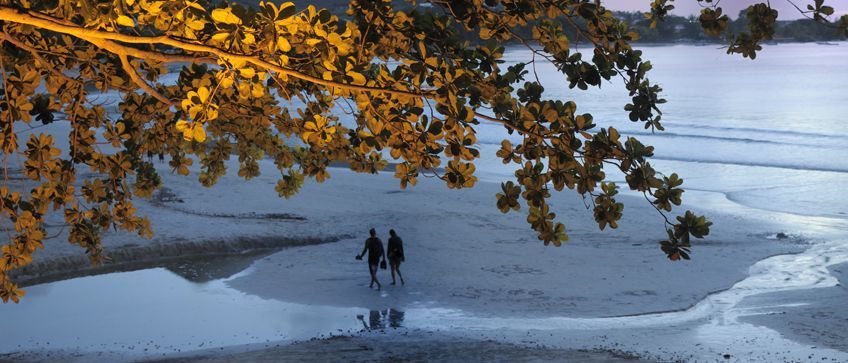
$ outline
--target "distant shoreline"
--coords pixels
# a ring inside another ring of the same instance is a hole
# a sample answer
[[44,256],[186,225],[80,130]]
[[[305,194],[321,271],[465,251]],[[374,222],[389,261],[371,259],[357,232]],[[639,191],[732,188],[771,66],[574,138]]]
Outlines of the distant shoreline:
[[[680,39],[682,40],[669,41],[665,42],[659,41],[635,41],[631,43],[634,47],[645,46],[651,47],[670,46],[726,46],[729,44],[723,41],[693,40]],[[816,44],[830,46],[836,46],[848,44],[848,40],[818,40],[802,41],[791,39],[763,41],[761,44],[767,46],[774,45],[797,44]],[[571,44],[574,48],[581,49],[587,49],[591,47],[584,43]],[[508,42],[505,46],[523,48],[524,44],[517,42]]]

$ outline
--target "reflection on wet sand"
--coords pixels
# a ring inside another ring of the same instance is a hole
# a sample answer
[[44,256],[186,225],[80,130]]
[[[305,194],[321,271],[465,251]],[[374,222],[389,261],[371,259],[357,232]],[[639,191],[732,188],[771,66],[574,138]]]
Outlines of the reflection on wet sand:
[[386,327],[397,328],[402,327],[402,323],[404,319],[405,312],[394,309],[381,310],[370,310],[369,315],[368,324],[365,320],[364,315],[357,315],[357,319],[361,321],[364,329],[369,331],[382,329]]

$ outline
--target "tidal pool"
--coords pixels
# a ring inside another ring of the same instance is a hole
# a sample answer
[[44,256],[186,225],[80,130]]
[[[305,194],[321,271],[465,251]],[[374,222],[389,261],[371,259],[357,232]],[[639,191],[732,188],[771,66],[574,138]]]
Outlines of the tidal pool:
[[238,275],[231,269],[221,267],[221,261],[193,263],[172,263],[168,266],[82,277],[36,285],[27,288],[28,295],[25,303],[0,305],[0,319],[4,326],[0,347],[0,354],[23,351],[56,350],[91,352],[120,352],[130,355],[148,356],[249,344],[310,339],[316,337],[355,332],[364,329],[381,329],[401,326],[403,312],[393,310],[373,311],[362,308],[345,308],[296,304],[259,298],[228,287],[225,281]]

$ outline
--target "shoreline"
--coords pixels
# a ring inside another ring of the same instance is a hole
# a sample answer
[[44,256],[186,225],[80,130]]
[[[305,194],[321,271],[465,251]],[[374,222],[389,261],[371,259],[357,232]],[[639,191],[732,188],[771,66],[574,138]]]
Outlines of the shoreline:
[[86,255],[82,252],[78,255],[55,257],[33,263],[15,271],[11,278],[23,287],[87,276],[129,271],[148,268],[172,261],[184,259],[248,255],[252,254],[273,253],[287,248],[336,242],[352,237],[346,234],[328,237],[297,238],[287,237],[243,237],[238,239],[193,241],[183,241],[177,240],[167,244],[153,243],[144,246],[130,245],[107,249],[108,260],[99,266],[92,265]]
[[741,316],[739,320],[753,325],[766,327],[777,331],[792,340],[815,346],[844,351],[848,351],[848,306],[844,303],[848,297],[848,262],[827,267],[839,282],[835,286],[802,290],[773,292],[747,298],[742,301],[743,306],[753,306],[769,304],[769,308],[755,310],[748,315]]

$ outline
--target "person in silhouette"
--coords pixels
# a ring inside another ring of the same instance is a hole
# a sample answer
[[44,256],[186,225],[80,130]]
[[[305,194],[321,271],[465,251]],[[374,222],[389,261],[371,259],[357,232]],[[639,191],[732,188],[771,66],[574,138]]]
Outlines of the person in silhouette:
[[395,278],[396,272],[403,286],[405,284],[404,280],[399,269],[400,264],[405,260],[402,240],[393,229],[391,229],[387,247],[388,251],[388,257],[392,278],[392,285],[396,285]]
[[371,283],[368,288],[373,288],[375,282],[379,291],[381,289],[381,285],[377,278],[376,274],[380,263],[381,257],[384,264],[385,264],[386,257],[382,242],[379,238],[376,237],[376,232],[373,228],[369,230],[370,236],[365,242],[363,252],[355,257],[360,261],[367,251],[368,253],[368,264],[371,277]]

